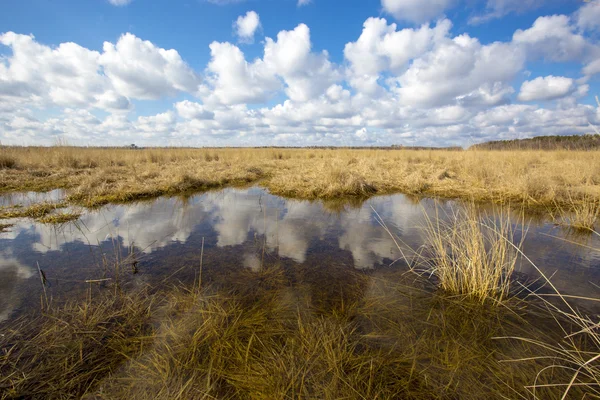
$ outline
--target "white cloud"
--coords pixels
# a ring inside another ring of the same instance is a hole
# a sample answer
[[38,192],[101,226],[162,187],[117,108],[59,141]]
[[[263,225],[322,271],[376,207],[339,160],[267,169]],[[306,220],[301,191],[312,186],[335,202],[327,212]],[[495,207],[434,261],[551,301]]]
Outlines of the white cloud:
[[198,87],[200,80],[198,76],[182,59],[178,52],[174,49],[168,50],[155,46],[151,41],[143,41],[132,34],[128,33],[121,36],[116,45],[106,41],[103,46],[104,53],[99,57],[99,63],[104,67],[104,72],[118,92],[128,97],[143,99],[156,99],[166,95],[175,95],[178,91],[189,92],[194,92]]
[[184,118],[189,119],[197,119],[201,120],[214,118],[214,112],[209,111],[201,104],[185,100],[186,101],[179,102],[174,105],[179,115]]
[[[532,26],[515,32],[511,42],[483,42],[466,34],[452,37],[450,20],[403,29],[381,18],[367,18],[359,37],[346,43],[343,63],[332,62],[327,51],[315,48],[309,27],[303,24],[279,32],[274,38],[264,38],[262,55],[249,59],[236,44],[215,41],[209,45],[210,59],[202,74],[188,65],[176,49],[167,50],[127,33],[113,43],[105,43],[102,51],[89,50],[72,42],[49,46],[37,42],[33,36],[10,33],[0,34],[0,44],[8,47],[7,56],[0,56],[0,141],[9,144],[51,144],[56,136],[66,137],[73,144],[85,144],[254,145],[387,145],[391,144],[446,145],[467,144],[484,140],[551,134],[588,133],[588,120],[598,125],[600,114],[596,108],[579,103],[590,89],[591,76],[600,72],[600,49],[577,23],[576,15],[539,17]],[[515,97],[514,81],[541,59],[554,76],[528,80]],[[171,96],[181,96],[153,115],[145,115],[145,101],[136,102],[136,115],[132,115],[132,100],[164,100]],[[563,62],[581,65],[582,75],[564,79],[557,65]],[[518,102],[557,99],[541,107]]]
[[395,72],[401,71],[411,59],[421,55],[430,49],[443,38],[447,36],[451,27],[451,22],[447,20],[440,20],[433,29],[429,25],[424,25],[417,29],[406,28],[398,31],[396,23],[388,25],[386,19],[370,18],[365,21],[362,32],[357,41],[346,44],[344,51],[345,58],[350,62],[352,71],[357,77],[378,75],[381,71],[388,70]]
[[311,0],[298,0],[297,5],[298,7],[305,6],[311,3],[313,1]]
[[[0,62],[0,97],[7,96],[14,100],[21,99],[34,106],[44,106],[55,105],[67,107],[85,107],[105,101],[105,92],[111,89],[111,82],[99,73],[100,69],[99,63],[100,53],[89,50],[74,43],[63,43],[54,48],[39,44],[33,36],[16,34],[11,32],[0,35],[0,43],[11,48],[13,54],[5,59],[5,63]],[[129,102],[115,94],[116,106],[127,107]]]
[[585,4],[575,13],[575,17],[577,25],[580,29],[590,31],[600,29],[600,1],[595,0]]
[[531,81],[527,81],[523,82],[518,98],[521,101],[527,101],[550,100],[563,97],[573,92],[575,88],[573,79],[564,77],[551,76],[539,77]]
[[287,86],[285,90],[289,98],[295,101],[307,101],[323,93],[333,83],[342,78],[340,74],[329,60],[327,52],[317,53],[311,52],[312,45],[310,37],[310,30],[305,24],[301,24],[291,31],[280,31],[277,36],[277,42],[267,37],[264,52],[264,61],[266,66],[276,74],[283,78]]
[[235,32],[241,42],[246,43],[252,43],[254,39],[255,32],[260,28],[260,18],[258,14],[254,11],[248,11],[245,16],[239,16],[234,24]]
[[570,18],[564,15],[555,15],[546,17],[538,17],[531,28],[524,30],[517,30],[513,36],[513,42],[521,45],[526,46],[528,54],[531,58],[537,57],[552,61],[567,61],[581,58],[584,54],[587,44],[586,39],[581,35],[574,32],[574,28],[570,24]]
[[125,6],[131,3],[134,0],[108,0],[109,3],[115,6]]
[[577,31],[577,27],[567,15],[554,15],[537,18],[532,27],[525,30],[517,30],[513,36],[513,43],[524,48],[530,60],[542,59],[555,62],[568,62],[572,61],[584,63],[583,74],[592,75],[598,72],[597,64],[600,59],[600,46],[591,42],[581,33]]
[[207,80],[211,87],[204,86],[201,91],[208,102],[227,104],[254,103],[261,103],[266,101],[280,89],[281,85],[279,81],[260,58],[250,64],[246,61],[243,53],[235,44],[214,42],[210,44],[211,58],[207,69],[208,73]]
[[455,0],[431,0],[427,1],[417,0],[382,0],[382,6],[385,11],[393,16],[397,19],[417,23],[421,23],[429,21],[440,16],[455,3]]
[[481,45],[478,40],[465,34],[446,41],[421,57],[414,60],[408,70],[395,80],[397,85],[393,90],[398,94],[400,103],[408,105],[431,106],[450,104],[456,99],[465,96],[472,96],[473,92],[484,93],[494,87],[496,91],[504,91],[504,85],[508,84],[524,66],[525,60],[525,55],[523,51],[508,44],[498,42],[487,45]]

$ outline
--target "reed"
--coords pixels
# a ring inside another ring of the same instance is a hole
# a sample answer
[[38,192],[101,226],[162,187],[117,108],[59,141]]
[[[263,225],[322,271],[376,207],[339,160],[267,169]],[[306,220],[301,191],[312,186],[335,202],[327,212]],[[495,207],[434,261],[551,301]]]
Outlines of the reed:
[[513,226],[508,213],[501,210],[494,215],[479,214],[474,205],[470,204],[455,211],[445,219],[438,216],[431,218],[426,214],[426,224],[425,229],[426,239],[424,264],[426,273],[435,277],[443,290],[452,295],[460,295],[481,303],[491,299],[500,303],[509,296],[511,276],[521,255],[515,249],[521,249],[525,234],[521,236],[521,242],[515,244]]

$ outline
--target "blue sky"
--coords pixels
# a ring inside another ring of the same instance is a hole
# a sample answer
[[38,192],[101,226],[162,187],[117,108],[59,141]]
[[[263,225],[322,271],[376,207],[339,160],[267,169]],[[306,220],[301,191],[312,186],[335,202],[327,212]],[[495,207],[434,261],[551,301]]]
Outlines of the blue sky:
[[119,145],[132,142],[148,145],[235,146],[256,145],[463,145],[486,140],[518,138],[547,134],[578,134],[591,132],[590,124],[600,123],[600,112],[593,96],[600,93],[600,0],[438,0],[424,3],[418,0],[249,0],[245,1],[201,0],[10,0],[4,2],[0,16],[0,140],[5,144],[51,144],[59,139],[82,145]]

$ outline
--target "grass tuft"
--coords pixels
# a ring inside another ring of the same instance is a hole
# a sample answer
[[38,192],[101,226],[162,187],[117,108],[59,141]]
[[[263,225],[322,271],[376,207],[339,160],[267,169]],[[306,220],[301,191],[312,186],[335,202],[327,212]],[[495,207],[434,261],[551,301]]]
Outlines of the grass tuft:
[[67,223],[79,219],[82,213],[70,212],[68,213],[52,213],[38,219],[39,222],[46,224],[58,224],[58,225]]
[[519,258],[519,252],[524,236],[520,243],[514,244],[514,233],[508,213],[500,212],[497,216],[479,215],[474,206],[470,205],[451,214],[448,222],[438,217],[434,219],[427,217],[425,230],[426,236],[426,272],[436,277],[441,288],[449,294],[465,296],[470,299],[482,303],[490,299],[500,302],[508,297],[510,290],[510,279]]
[[11,208],[0,211],[0,219],[23,218],[28,218],[39,219],[43,218],[47,216],[54,211],[58,209],[66,207],[65,203],[40,203],[25,207],[21,207]]

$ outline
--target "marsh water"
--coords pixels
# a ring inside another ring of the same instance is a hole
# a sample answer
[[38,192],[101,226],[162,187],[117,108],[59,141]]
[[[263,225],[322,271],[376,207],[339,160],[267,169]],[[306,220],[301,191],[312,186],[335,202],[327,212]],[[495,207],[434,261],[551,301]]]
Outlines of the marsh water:
[[[345,275],[354,273],[375,274],[379,271],[402,271],[408,268],[395,242],[378,221],[379,216],[406,247],[418,250],[424,243],[423,227],[426,215],[450,213],[461,205],[457,202],[410,198],[402,194],[374,197],[359,205],[345,205],[287,199],[272,195],[260,188],[230,188],[183,198],[175,197],[124,205],[110,205],[94,210],[83,210],[79,220],[60,225],[46,225],[27,219],[8,221],[14,224],[7,232],[0,233],[0,322],[38,305],[42,291],[38,267],[45,273],[47,295],[57,299],[79,296],[92,286],[98,291],[110,280],[122,279],[129,286],[183,283],[196,281],[202,273],[203,282],[233,279],[237,271],[259,271],[264,265],[278,263],[289,271],[301,268],[304,272],[294,279],[312,279],[315,285],[343,285]],[[600,278],[600,241],[598,236],[576,234],[553,224],[547,217],[526,217],[525,224],[516,224],[516,240],[526,231],[523,252],[565,293],[580,296],[592,296],[598,293]],[[29,204],[41,201],[58,201],[64,195],[60,190],[44,194],[19,194],[0,197],[0,205]],[[540,275],[528,262],[522,261],[517,268],[524,280],[535,281]]]

